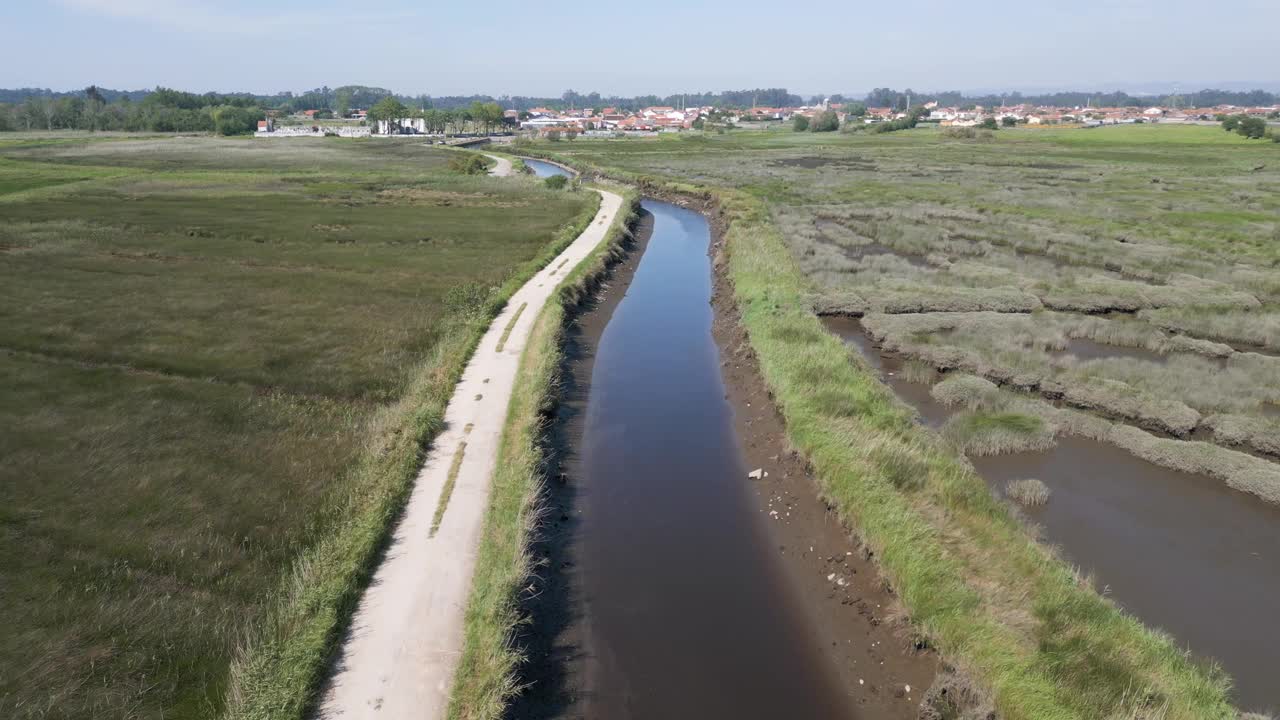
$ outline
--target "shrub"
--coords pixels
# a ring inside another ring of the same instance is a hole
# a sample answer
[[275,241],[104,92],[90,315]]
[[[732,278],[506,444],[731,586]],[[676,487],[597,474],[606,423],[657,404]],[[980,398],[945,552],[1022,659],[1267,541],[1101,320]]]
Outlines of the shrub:
[[488,173],[488,166],[482,155],[467,153],[465,154],[459,153],[450,158],[449,163],[449,169],[454,172],[467,175],[476,175]]
[[1050,496],[1050,490],[1046,484],[1037,479],[1022,479],[1009,482],[1006,488],[1006,495],[1013,501],[1026,506],[1038,506],[1046,504]]
[[978,126],[982,128],[988,130],[996,130],[998,127],[996,120],[994,118],[988,117],[983,120]]
[[1254,139],[1261,139],[1266,135],[1267,131],[1266,121],[1262,118],[1256,117],[1247,117],[1239,120],[1236,130],[1237,133],[1247,138]]
[[839,118],[838,114],[831,110],[826,110],[815,115],[809,126],[811,131],[816,132],[831,132],[839,129]]
[[794,115],[792,123],[792,129],[796,132],[803,132],[808,130],[810,126],[810,122],[808,117],[801,115]]
[[1017,122],[1016,118],[1009,116],[1004,116],[1001,121],[1001,125],[1004,127],[1011,127],[1016,126]]
[[552,175],[544,179],[544,184],[548,189],[559,190],[564,189],[568,184],[568,178],[563,175]]

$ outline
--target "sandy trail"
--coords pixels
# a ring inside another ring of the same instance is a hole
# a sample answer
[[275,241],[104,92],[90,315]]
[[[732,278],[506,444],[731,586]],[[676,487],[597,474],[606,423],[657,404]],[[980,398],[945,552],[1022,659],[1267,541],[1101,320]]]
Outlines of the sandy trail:
[[506,177],[511,175],[513,171],[513,166],[510,160],[497,155],[482,153],[487,157],[493,160],[497,163],[495,167],[490,170],[489,175],[497,177]]
[[[520,359],[537,316],[563,276],[600,244],[623,203],[620,195],[601,190],[602,205],[588,228],[565,250],[517,291],[485,333],[451,398],[445,414],[446,427],[433,442],[386,555],[361,600],[322,696],[319,718],[413,718],[429,720],[445,717],[455,668],[463,646],[464,619],[498,446]],[[462,454],[455,481],[437,530],[432,532],[433,519],[457,454]],[[500,158],[494,173],[510,172],[511,163]]]

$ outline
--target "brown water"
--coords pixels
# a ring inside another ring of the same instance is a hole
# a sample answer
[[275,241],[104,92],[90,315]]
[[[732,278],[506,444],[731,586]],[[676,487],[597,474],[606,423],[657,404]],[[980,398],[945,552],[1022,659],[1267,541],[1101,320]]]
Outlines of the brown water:
[[1049,353],[1052,357],[1073,357],[1082,361],[1097,359],[1116,358],[1128,358],[1162,365],[1167,364],[1169,356],[1165,355],[1143,348],[1139,348],[1106,344],[1085,338],[1069,338],[1067,348]]
[[922,424],[936,428],[941,426],[950,415],[952,411],[934,399],[930,393],[930,388],[927,384],[908,382],[902,376],[904,361],[893,353],[883,353],[867,334],[858,318],[843,316],[826,316],[821,318],[825,327],[847,343],[854,346],[868,363],[895,392],[902,399],[916,411]]
[[[1046,506],[1027,510],[1032,519],[1043,526],[1046,540],[1062,549],[1067,559],[1093,574],[1105,593],[1150,626],[1162,628],[1199,656],[1213,658],[1236,680],[1236,702],[1250,710],[1280,710],[1280,525],[1280,510],[1209,477],[1170,470],[1142,460],[1117,447],[1084,438],[1066,437],[1049,451],[971,459],[975,467],[990,486],[1001,492],[1010,480],[1038,477],[1053,492]],[[874,347],[855,318],[822,318],[827,328],[858,349],[900,397],[934,424],[944,421],[948,410],[931,400],[917,407],[922,387],[885,372],[894,360]]]
[[754,511],[712,334],[710,231],[699,213],[661,202],[645,201],[644,208],[653,215],[653,233],[626,295],[616,307],[598,342],[574,473],[579,526],[573,544],[580,584],[576,594],[581,628],[578,692],[558,713],[587,718],[845,718],[855,716],[811,620],[805,615],[762,526],[764,516]]

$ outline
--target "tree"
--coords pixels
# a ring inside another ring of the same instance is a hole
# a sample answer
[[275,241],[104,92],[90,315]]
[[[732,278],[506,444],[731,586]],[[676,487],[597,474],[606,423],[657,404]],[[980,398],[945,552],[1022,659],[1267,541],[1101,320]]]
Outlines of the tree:
[[256,131],[257,122],[265,117],[264,113],[260,110],[255,108],[245,108],[233,106],[221,106],[213,109],[212,114],[214,129],[218,134],[226,136],[246,134]]
[[565,175],[550,175],[544,179],[544,184],[548,189],[559,190],[565,188],[568,183],[568,179]]
[[1016,117],[1008,116],[1004,116],[1001,120],[1001,125],[1004,127],[1014,127],[1017,123]]
[[793,116],[793,131],[798,132],[808,131],[810,124],[809,118],[803,115],[798,114]]
[[847,115],[854,117],[864,117],[867,112],[867,106],[863,103],[857,102],[855,103],[847,104],[844,109]]
[[549,130],[546,134],[547,140],[554,142],[559,142],[561,138],[561,134],[559,130]]
[[1237,133],[1247,138],[1254,139],[1260,139],[1264,137],[1267,131],[1266,121],[1262,118],[1258,117],[1245,117],[1240,120],[1236,129]]
[[1222,128],[1226,131],[1229,132],[1235,131],[1240,122],[1242,116],[1236,115],[1232,115],[1230,116],[1219,116]]
[[839,117],[837,113],[831,110],[826,110],[817,113],[809,123],[809,129],[813,132],[831,132],[839,129]]
[[997,124],[996,120],[992,117],[986,117],[978,126],[984,129],[993,130],[997,129]]
[[408,111],[406,107],[399,100],[392,96],[387,96],[380,100],[368,110],[368,120],[372,123],[383,121],[393,124],[400,119],[405,117]]

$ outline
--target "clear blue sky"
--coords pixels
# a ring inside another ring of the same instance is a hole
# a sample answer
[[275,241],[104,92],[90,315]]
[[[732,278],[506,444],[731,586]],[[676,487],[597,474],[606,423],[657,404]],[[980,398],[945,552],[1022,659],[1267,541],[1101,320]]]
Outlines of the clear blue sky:
[[779,86],[801,93],[864,91],[876,86],[930,90],[1079,88],[1142,90],[1145,83],[1179,84],[1183,90],[1241,80],[1280,90],[1280,0],[1239,0],[1226,4],[1184,0],[1077,0],[1073,2],[912,0],[763,2],[756,0],[665,0],[586,3],[327,0],[9,0],[0,27],[0,87],[37,86],[65,90],[93,84],[126,90],[165,85],[182,89],[268,92],[350,84],[377,85],[402,93],[558,95],[566,89],[624,95]]

